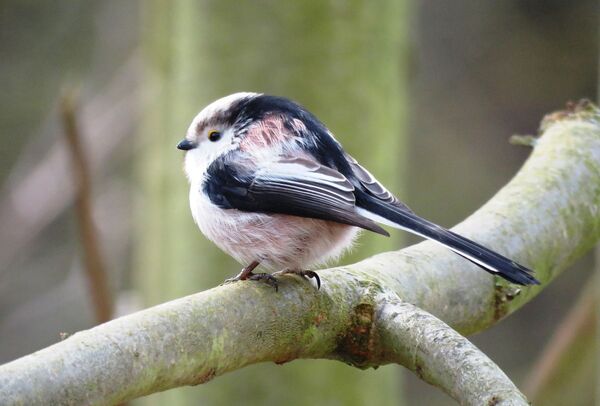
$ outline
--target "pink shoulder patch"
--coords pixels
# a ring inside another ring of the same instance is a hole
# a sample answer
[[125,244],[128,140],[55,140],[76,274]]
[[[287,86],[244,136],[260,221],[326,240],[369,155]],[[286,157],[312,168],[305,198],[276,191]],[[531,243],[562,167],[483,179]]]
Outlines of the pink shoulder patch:
[[[283,123],[283,118],[279,115],[269,115],[255,123],[250,127],[240,143],[240,149],[247,151],[269,147],[275,144],[287,141],[289,139],[293,136],[288,129],[286,129]],[[297,127],[304,127],[304,124],[300,120],[294,119],[291,126]]]

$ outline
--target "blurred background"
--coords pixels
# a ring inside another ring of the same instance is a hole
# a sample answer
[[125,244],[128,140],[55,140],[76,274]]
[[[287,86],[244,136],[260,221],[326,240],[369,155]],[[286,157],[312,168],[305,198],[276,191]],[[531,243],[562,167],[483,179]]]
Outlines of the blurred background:
[[[193,117],[207,102],[235,91],[257,91],[287,96],[304,104],[329,126],[350,152],[422,216],[450,227],[478,208],[511,178],[529,154],[529,149],[507,143],[511,134],[534,134],[543,115],[582,97],[596,100],[598,85],[598,1],[510,0],[499,2],[411,0],[275,2],[119,0],[59,1],[4,0],[0,2],[0,182],[0,362],[6,362],[56,342],[63,334],[85,329],[107,319],[214,286],[239,271],[239,266],[202,238],[189,213],[186,181],[182,171],[182,154],[174,148]],[[598,387],[595,301],[590,286],[594,265],[593,256],[588,254],[522,310],[485,332],[470,338],[538,405],[591,405]],[[132,402],[140,405],[247,404],[400,405],[452,405],[450,398],[393,365],[362,372],[337,362],[300,360],[281,366],[267,364],[248,367],[197,387],[176,389]],[[341,261],[347,263],[380,251],[399,248],[417,240],[395,231],[392,239],[364,235],[358,249]],[[76,158],[84,158],[90,177],[77,178],[83,173]],[[77,181],[91,191],[76,198]],[[67,133],[83,144],[83,153],[74,153],[78,144]]]

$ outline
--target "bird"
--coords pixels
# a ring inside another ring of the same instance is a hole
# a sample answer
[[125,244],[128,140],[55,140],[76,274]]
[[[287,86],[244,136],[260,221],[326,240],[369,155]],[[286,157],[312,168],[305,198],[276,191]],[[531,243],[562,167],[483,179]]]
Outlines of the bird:
[[[366,230],[385,236],[390,235],[381,225],[391,226],[439,243],[486,271],[519,285],[539,284],[532,270],[480,244],[418,216],[387,189],[365,168],[346,152],[330,130],[313,114],[300,104],[287,98],[260,93],[240,92],[223,97],[206,106],[192,121],[183,140],[177,144],[177,149],[185,151],[184,170],[190,184],[189,200],[192,216],[202,233],[223,251],[243,265],[243,269],[234,277],[224,281],[262,280],[278,289],[277,276],[292,273],[305,278],[314,278],[319,289],[321,285],[320,276],[311,268],[338,258],[350,248],[361,230]],[[259,265],[267,272],[253,273]]]

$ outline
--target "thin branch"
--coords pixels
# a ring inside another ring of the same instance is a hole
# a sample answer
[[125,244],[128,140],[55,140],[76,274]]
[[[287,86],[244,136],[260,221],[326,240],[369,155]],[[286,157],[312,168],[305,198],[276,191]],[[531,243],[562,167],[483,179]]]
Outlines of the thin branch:
[[444,390],[462,405],[529,405],[526,399],[499,367],[470,342],[440,320],[419,308],[389,296],[380,300],[383,305],[378,314],[376,322],[382,343],[380,347],[386,351],[382,356],[383,361],[399,363],[414,372],[423,380]]
[[535,144],[537,140],[537,137],[530,135],[520,135],[514,134],[516,135],[512,135],[509,139],[509,142],[513,145],[529,147],[535,147]]
[[[395,252],[381,254],[353,265],[320,271],[323,287],[319,292],[303,280],[291,276],[282,278],[278,294],[269,286],[248,281],[220,287],[171,302],[106,323],[93,329],[78,333],[55,345],[0,367],[0,398],[8,404],[110,404],[178,386],[203,383],[219,375],[257,362],[272,361],[281,363],[300,358],[324,358],[339,359],[362,368],[404,360],[424,377],[467,404],[471,399],[459,379],[496,370],[478,355],[468,360],[480,366],[477,371],[464,370],[445,381],[448,365],[458,365],[457,336],[437,341],[439,351],[418,347],[417,359],[425,363],[413,363],[414,351],[402,355],[402,343],[394,342],[376,320],[401,309],[408,314],[414,307],[395,305],[388,314],[380,295],[396,295],[404,301],[433,314],[454,328],[466,333],[483,330],[526,303],[572,262],[594,246],[600,237],[600,188],[589,186],[600,184],[600,114],[591,105],[580,105],[576,109],[551,116],[544,122],[544,131],[527,162],[511,182],[484,206],[454,229],[535,269],[543,285],[520,290],[495,279],[456,255],[427,242]],[[504,395],[516,393],[495,373],[491,382],[502,382],[500,389]],[[434,352],[448,358],[442,362],[429,355]],[[431,316],[422,316],[425,323],[433,323]],[[427,332],[428,325],[414,327]],[[407,351],[416,348],[407,344]]]
[[542,353],[533,367],[523,386],[525,391],[532,399],[536,399],[544,390],[551,381],[554,374],[556,373],[560,363],[565,360],[566,355],[576,342],[578,337],[583,334],[588,334],[596,329],[596,316],[594,307],[597,303],[596,297],[595,276],[592,276],[585,285],[586,287],[575,304],[557,327],[553,335],[545,347]]
[[76,187],[76,204],[77,222],[84,254],[84,266],[88,281],[88,288],[91,295],[97,323],[102,323],[112,319],[113,306],[105,264],[101,253],[99,239],[93,217],[91,176],[77,123],[74,97],[72,93],[64,93],[61,105],[61,114],[65,132],[65,136],[72,160],[72,173]]

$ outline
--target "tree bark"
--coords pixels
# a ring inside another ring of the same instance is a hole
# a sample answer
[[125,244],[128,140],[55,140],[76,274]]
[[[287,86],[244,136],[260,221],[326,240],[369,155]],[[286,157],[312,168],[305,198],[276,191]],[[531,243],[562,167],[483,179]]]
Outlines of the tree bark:
[[[490,404],[526,404],[524,399],[485,357],[425,311],[433,313],[465,334],[485,329],[527,302],[573,261],[593,247],[600,237],[600,136],[600,111],[586,102],[565,111],[548,116],[543,124],[544,135],[535,142],[533,153],[514,179],[484,206],[454,229],[536,269],[542,286],[518,289],[494,278],[452,253],[425,242],[397,252],[381,254],[353,265],[320,271],[323,287],[319,292],[306,281],[292,276],[281,278],[279,294],[267,285],[248,281],[222,286],[118,319],[77,334],[53,346],[0,367],[0,397],[8,404],[79,403],[110,404],[178,386],[204,383],[223,373],[265,360],[282,363],[301,358],[322,358],[337,359],[362,368],[398,361],[464,404],[480,404],[472,385],[465,384],[473,377],[485,380],[474,386],[497,388]],[[409,321],[416,333],[399,330],[403,320]],[[470,368],[458,368],[462,361],[469,363]],[[401,297],[403,302],[381,299]],[[438,330],[437,337],[426,332]]]

